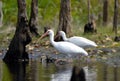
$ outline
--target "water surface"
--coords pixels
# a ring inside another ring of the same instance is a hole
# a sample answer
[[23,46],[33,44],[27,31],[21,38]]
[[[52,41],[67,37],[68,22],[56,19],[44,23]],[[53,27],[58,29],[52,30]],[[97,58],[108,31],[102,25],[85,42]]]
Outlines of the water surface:
[[[31,61],[28,63],[23,62],[8,64],[10,65],[3,63],[5,62],[0,61],[0,81],[70,81],[71,76],[72,72],[72,67],[74,66],[70,64],[62,65],[56,65],[51,63],[49,64],[43,64],[38,61]],[[120,72],[120,67],[112,66],[109,65],[101,62],[95,62],[97,63],[87,64],[87,65],[83,67],[79,66],[80,67],[84,69],[87,81],[120,81],[120,76],[119,78]]]
[[[40,56],[37,52],[32,52],[36,54],[35,55],[29,57],[31,58],[29,62],[19,62],[15,63],[7,64],[2,61],[2,59],[0,61],[0,81],[70,81],[72,73],[73,66],[75,66],[79,67],[83,69],[85,73],[86,81],[120,81],[120,56],[117,56],[112,58],[107,58],[103,56],[103,57],[100,56],[100,61],[97,55],[97,59],[99,60],[95,60],[91,58],[86,62],[81,60],[77,61],[77,63],[75,62],[61,65],[53,63],[42,63],[40,62],[40,58],[36,58]],[[66,56],[60,55],[59,57],[59,53],[58,55],[51,54],[53,55],[50,55],[56,58],[61,57],[62,58]],[[50,52],[48,51],[46,52],[40,53],[44,54],[48,54],[48,56]],[[104,59],[101,59],[102,57]],[[119,55],[119,51],[118,54]],[[0,57],[1,58],[3,57]]]

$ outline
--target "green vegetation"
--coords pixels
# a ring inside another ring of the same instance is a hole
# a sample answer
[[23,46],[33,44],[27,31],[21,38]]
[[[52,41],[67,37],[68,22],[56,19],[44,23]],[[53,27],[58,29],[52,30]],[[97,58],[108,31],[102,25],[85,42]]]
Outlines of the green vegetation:
[[[111,24],[106,27],[104,27],[100,24],[102,24],[102,14],[103,10],[102,9],[103,5],[103,1],[101,0],[90,0],[91,2],[90,10],[90,14],[94,16],[96,20],[97,30],[97,34],[90,34],[84,35],[83,32],[83,28],[84,26],[87,22],[88,17],[87,0],[71,0],[71,7],[72,23],[71,22],[72,27],[73,35],[76,35],[86,37],[92,40],[94,40],[98,42],[99,43],[105,39],[105,36],[107,36],[111,38],[113,41],[114,36],[114,32],[112,32],[113,13],[114,9],[114,0],[109,0],[109,8],[108,13],[109,11],[108,19],[109,21],[107,22]],[[49,26],[55,30],[55,32],[58,26],[59,20],[60,1],[61,0],[38,0],[39,2],[38,19],[39,19],[38,24],[39,31],[40,33],[43,32],[43,27],[45,26]],[[0,28],[0,32],[3,31],[4,31],[9,28],[15,28],[17,20],[17,0],[13,1],[14,0],[3,0],[3,9],[4,17],[3,24],[5,24],[1,27]],[[13,30],[10,31],[5,33],[1,33],[0,39],[1,43],[5,38],[7,35],[10,40],[12,38],[14,34]],[[31,0],[26,0],[27,4],[27,7],[28,19],[30,14]],[[120,34],[119,30],[118,32],[118,36]],[[101,15],[101,17],[98,16]]]
[[[39,13],[38,18],[39,16],[39,22],[38,22],[40,26],[44,26],[49,25],[56,24],[55,22],[56,20],[58,25],[59,16],[60,0],[39,0]],[[88,11],[87,0],[71,0],[71,8],[72,20],[72,24],[85,24],[87,21]],[[13,0],[3,0],[3,6],[4,18],[4,22],[5,24],[9,23],[7,24],[14,23],[12,24],[16,25],[17,13],[17,0],[13,2]],[[95,18],[98,18],[98,15],[101,14],[102,16],[102,12],[103,2],[102,0],[91,0],[91,5],[90,14],[95,16]],[[109,3],[109,11],[108,9],[109,15],[109,20],[112,21],[114,6],[114,0],[110,0]],[[26,0],[27,4],[27,7],[28,17],[30,14],[31,0]],[[100,19],[95,19],[98,20]]]

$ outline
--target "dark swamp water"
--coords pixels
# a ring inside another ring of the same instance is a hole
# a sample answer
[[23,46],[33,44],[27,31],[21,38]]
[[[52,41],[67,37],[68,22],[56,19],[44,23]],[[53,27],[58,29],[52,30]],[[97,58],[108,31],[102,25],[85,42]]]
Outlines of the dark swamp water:
[[[89,56],[92,58],[79,60],[73,62],[65,63],[67,62],[61,64],[61,63],[54,62],[56,63],[47,63],[43,60],[41,63],[41,58],[39,57],[46,55],[51,55],[49,56],[59,59],[61,59],[65,58],[69,59],[71,58],[67,58],[65,55],[61,54],[54,54],[54,51],[52,51],[54,48],[49,49],[48,47],[47,52],[45,48],[41,48],[41,50],[35,49],[29,57],[31,57],[30,58],[29,62],[20,62],[16,63],[6,64],[2,61],[3,56],[1,54],[0,59],[1,57],[0,64],[0,81],[70,81],[70,79],[72,74],[72,70],[74,66],[76,66],[84,70],[86,79],[86,81],[120,81],[120,55],[119,50],[119,48],[117,52],[114,53],[110,51],[112,50],[110,49],[106,49],[108,50],[103,49],[101,49],[105,51],[104,52],[102,55],[95,55]],[[104,53],[106,52],[107,50],[107,53]],[[113,55],[115,56],[112,56]]]

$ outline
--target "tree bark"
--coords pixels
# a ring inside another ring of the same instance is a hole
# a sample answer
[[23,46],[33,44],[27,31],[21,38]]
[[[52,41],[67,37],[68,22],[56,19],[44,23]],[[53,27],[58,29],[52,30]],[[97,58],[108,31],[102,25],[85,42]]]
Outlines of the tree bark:
[[118,16],[118,0],[113,0],[115,1],[114,4],[114,12],[113,25],[113,30],[117,36],[117,28]]
[[38,0],[32,0],[31,5],[31,11],[29,23],[30,31],[31,33],[37,36],[39,36],[37,25],[38,19]]
[[108,19],[108,0],[104,0],[103,7],[103,25],[107,25]]
[[[70,7],[71,9],[71,0],[61,0],[60,8],[59,19],[59,24],[57,32],[58,34],[58,31],[63,30],[69,37],[71,33],[71,15],[70,11],[71,13]],[[55,40],[59,40],[62,38],[59,37]]]
[[9,46],[9,48],[4,58],[2,59],[6,62],[17,61],[22,60],[26,60],[27,59],[28,61],[28,52],[27,54],[25,46],[31,42],[31,39],[29,29],[27,17],[26,10],[26,4],[25,0],[17,0],[18,4],[18,14],[17,25],[16,29],[15,34]]
[[0,1],[0,28],[2,26],[3,16],[2,4],[2,1]]
[[88,22],[90,22],[90,0],[86,1],[88,2]]

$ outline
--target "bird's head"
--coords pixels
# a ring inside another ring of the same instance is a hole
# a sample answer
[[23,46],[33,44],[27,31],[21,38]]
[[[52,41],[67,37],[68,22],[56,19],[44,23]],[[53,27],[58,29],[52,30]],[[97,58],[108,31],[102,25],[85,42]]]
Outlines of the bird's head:
[[61,36],[65,36],[65,32],[63,31],[59,31],[59,35]]
[[57,35],[55,37],[56,40],[59,36],[63,36],[62,37],[66,36],[65,32],[63,31],[59,31]]
[[49,35],[50,35],[54,34],[53,30],[50,29],[46,31],[40,38],[41,39]]

